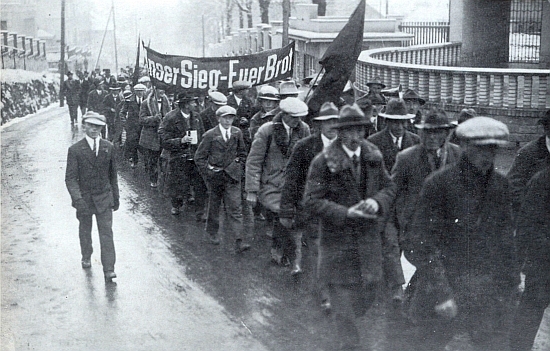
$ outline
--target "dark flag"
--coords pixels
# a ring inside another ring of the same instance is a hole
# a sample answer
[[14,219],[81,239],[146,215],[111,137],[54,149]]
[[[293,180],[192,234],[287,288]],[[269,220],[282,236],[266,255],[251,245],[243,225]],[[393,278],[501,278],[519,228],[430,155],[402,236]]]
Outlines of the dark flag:
[[140,44],[141,46],[140,36],[138,35],[137,49],[136,60],[132,78],[132,86],[134,86],[137,84],[140,77],[140,68],[139,64],[140,52]]
[[313,117],[317,116],[321,106],[324,102],[331,101],[338,105],[340,97],[345,86],[356,64],[358,58],[362,49],[365,13],[365,0],[361,0],[347,23],[327,49],[323,57],[319,62],[322,65],[325,72],[308,102],[309,112],[305,122],[309,123]]

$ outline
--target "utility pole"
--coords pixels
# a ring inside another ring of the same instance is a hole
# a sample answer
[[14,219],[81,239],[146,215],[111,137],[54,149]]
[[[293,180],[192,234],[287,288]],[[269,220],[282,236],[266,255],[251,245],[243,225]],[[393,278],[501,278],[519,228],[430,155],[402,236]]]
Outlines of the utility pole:
[[202,57],[205,57],[205,26],[204,19],[205,21],[204,14],[202,16]]
[[290,0],[283,0],[282,3],[283,28],[282,39],[282,45],[283,47],[289,44],[289,28],[290,6]]
[[62,93],[62,88],[64,83],[65,69],[65,0],[61,0],[61,34],[60,43],[61,47],[60,68],[60,107],[64,107],[64,97]]
[[115,13],[114,0],[112,0],[112,7],[113,25],[113,34],[114,40],[115,60],[115,72],[118,77],[118,60],[117,45],[116,34],[116,30]]

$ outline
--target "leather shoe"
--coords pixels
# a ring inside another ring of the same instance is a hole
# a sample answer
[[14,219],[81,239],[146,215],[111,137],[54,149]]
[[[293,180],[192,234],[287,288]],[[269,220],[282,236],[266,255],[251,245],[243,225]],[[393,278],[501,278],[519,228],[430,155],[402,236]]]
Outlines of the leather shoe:
[[91,261],[88,257],[88,259],[82,259],[81,264],[83,269],[86,269],[91,267]]
[[107,282],[111,282],[112,280],[113,279],[117,277],[114,271],[106,271],[105,273],[104,271],[105,281]]
[[219,245],[220,243],[220,241],[215,235],[211,235],[210,238],[210,243],[214,245]]
[[237,239],[236,242],[236,247],[235,251],[238,253],[241,253],[245,251],[250,249],[250,245],[246,243],[243,243],[241,239]]

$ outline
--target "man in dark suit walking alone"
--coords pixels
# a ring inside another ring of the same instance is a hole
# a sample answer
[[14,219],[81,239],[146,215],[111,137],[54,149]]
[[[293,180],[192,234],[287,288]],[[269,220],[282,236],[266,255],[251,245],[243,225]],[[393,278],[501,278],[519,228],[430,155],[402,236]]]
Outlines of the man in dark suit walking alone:
[[65,181],[72,200],[72,205],[77,211],[76,215],[80,223],[79,228],[79,234],[82,258],[82,268],[91,268],[91,256],[93,251],[91,235],[93,214],[96,218],[101,248],[101,260],[106,282],[110,282],[116,275],[114,271],[114,265],[116,260],[112,228],[112,211],[116,211],[119,207],[119,192],[113,144],[100,137],[101,130],[106,124],[105,117],[94,112],[88,112],[83,119],[84,130],[86,134],[84,138],[70,147],[68,153]]

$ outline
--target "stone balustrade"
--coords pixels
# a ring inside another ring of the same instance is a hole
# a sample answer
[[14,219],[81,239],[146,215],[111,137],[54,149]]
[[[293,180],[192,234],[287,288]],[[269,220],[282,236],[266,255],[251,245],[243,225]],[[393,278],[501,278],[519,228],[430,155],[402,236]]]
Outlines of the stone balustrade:
[[361,53],[356,66],[356,85],[362,90],[368,90],[366,83],[377,76],[389,87],[395,87],[401,84],[403,89],[413,88],[420,96],[429,102],[427,106],[436,105],[444,107],[447,111],[456,112],[465,107],[472,107],[480,113],[497,117],[511,125],[512,141],[522,142],[531,139],[532,135],[539,132],[536,121],[550,106],[550,89],[549,82],[550,70],[538,69],[484,68],[460,67],[461,43],[438,44],[368,50]]

